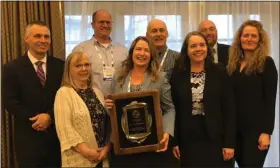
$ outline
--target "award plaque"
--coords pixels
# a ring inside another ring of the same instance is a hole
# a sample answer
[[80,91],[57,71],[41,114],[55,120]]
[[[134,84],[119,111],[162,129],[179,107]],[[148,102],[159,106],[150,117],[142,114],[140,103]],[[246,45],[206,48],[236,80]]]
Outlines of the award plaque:
[[150,91],[145,91],[124,93],[120,93],[112,95],[112,99],[114,104],[111,114],[111,120],[112,132],[114,147],[115,154],[120,155],[154,151],[159,148],[159,141],[163,138],[162,121],[162,115],[160,109],[159,90],[148,90]]

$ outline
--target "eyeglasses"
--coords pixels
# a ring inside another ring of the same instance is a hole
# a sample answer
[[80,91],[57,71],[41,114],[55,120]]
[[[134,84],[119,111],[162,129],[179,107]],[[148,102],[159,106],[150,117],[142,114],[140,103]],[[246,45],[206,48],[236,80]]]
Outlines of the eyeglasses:
[[84,64],[78,64],[74,66],[78,69],[82,69],[83,67],[88,68],[92,65],[90,63],[86,63]]

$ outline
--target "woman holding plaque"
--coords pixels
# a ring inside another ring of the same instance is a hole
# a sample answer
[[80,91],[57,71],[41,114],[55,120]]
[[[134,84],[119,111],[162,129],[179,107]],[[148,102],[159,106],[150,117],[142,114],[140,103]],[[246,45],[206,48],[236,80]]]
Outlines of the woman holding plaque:
[[62,167],[108,167],[108,162],[107,155],[110,149],[109,130],[107,125],[109,122],[109,116],[104,106],[104,97],[101,91],[95,87],[91,85],[90,78],[90,69],[91,64],[89,62],[88,56],[81,52],[72,52],[67,58],[64,71],[61,88],[57,92],[54,105],[55,123],[58,136],[60,141],[62,161]]
[[255,20],[246,20],[240,27],[236,33],[235,38],[231,47],[230,50],[229,60],[227,69],[233,82],[233,87],[235,95],[235,101],[237,110],[237,120],[236,153],[235,158],[239,167],[263,167],[268,150],[270,146],[270,137],[274,129],[275,111],[275,105],[277,89],[277,84],[278,76],[276,67],[274,61],[269,55],[269,38],[261,23]]
[[223,65],[214,63],[212,57],[212,51],[209,47],[206,37],[200,32],[194,31],[187,35],[183,43],[181,51],[181,55],[176,63],[170,79],[172,96],[176,111],[175,124],[175,141],[176,145],[173,149],[173,153],[176,158],[180,160],[182,167],[234,167],[233,163],[235,135],[235,120],[233,94],[230,81],[226,69]]
[[[111,163],[112,167],[154,167],[175,166],[173,165],[166,165],[166,162],[171,163],[167,161],[172,159],[172,151],[168,152],[164,152],[168,149],[169,135],[173,136],[174,128],[175,110],[172,101],[170,89],[170,85],[165,77],[165,72],[158,72],[159,65],[156,59],[155,51],[150,41],[145,37],[139,36],[132,42],[127,59],[123,63],[122,69],[118,72],[115,75],[112,82],[112,89],[111,93],[134,92],[156,89],[160,90],[160,107],[162,112],[163,126],[163,138],[160,142],[162,148],[157,150],[153,152],[149,152],[127,155],[118,155],[112,154]],[[111,109],[113,105],[111,99],[106,99],[106,108]]]

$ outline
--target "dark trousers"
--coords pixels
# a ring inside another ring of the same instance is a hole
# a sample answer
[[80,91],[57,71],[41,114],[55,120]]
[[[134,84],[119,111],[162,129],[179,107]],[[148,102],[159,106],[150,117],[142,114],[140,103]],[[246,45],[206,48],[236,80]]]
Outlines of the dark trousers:
[[235,157],[236,161],[239,167],[263,167],[263,166],[268,150],[266,150],[262,151],[258,149],[258,139],[260,135],[260,134],[239,133],[238,133],[237,134],[236,148]]
[[61,167],[61,157],[60,144],[55,132],[48,129],[47,133],[41,132],[36,132],[36,134],[31,134],[34,136],[28,136],[28,132],[24,130],[23,129],[23,133],[27,134],[25,138],[20,138],[21,136],[16,137],[18,134],[15,135],[15,143],[16,157],[19,168],[20,167]]
[[[26,156],[21,155],[17,155],[17,159],[18,165],[20,168],[25,168],[23,167],[30,168],[44,167],[53,168],[57,168],[61,167],[61,155],[59,150],[54,150],[51,152],[52,151],[42,150],[38,149],[38,151],[26,151],[26,152]],[[36,155],[27,154],[27,153],[31,152],[34,152],[35,154]],[[41,154],[39,153],[43,153],[46,152],[46,154]],[[37,153],[37,157],[36,154],[36,152]]]
[[223,154],[222,150],[223,146],[222,139],[211,139],[207,131],[206,126],[205,120],[204,116],[192,116],[192,120],[191,121],[190,126],[186,132],[186,135],[182,135],[185,137],[183,142],[180,142],[179,146],[180,150],[181,157],[180,159],[181,163],[181,167],[234,167],[234,163],[233,159],[226,161],[223,160]]
[[[19,168],[35,168],[40,167],[57,168],[61,167],[61,156],[54,152],[52,154],[48,154],[51,156],[37,157],[36,156],[30,157],[18,157],[17,159]],[[29,152],[28,150],[27,152]]]
[[223,160],[222,147],[223,146],[219,143],[213,142],[198,142],[194,143],[190,143],[183,148],[180,148],[181,156],[180,161],[181,159],[181,167],[230,167],[234,167],[234,163],[233,159],[226,161]]

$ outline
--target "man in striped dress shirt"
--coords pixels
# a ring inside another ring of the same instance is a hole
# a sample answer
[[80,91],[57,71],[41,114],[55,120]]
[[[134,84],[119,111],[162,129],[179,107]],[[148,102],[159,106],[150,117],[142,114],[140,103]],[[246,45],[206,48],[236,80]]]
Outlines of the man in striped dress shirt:
[[157,60],[160,65],[160,69],[158,70],[162,71],[167,72],[168,75],[174,66],[176,60],[179,56],[180,55],[179,52],[172,50],[169,48],[168,48],[166,43],[167,41],[168,35],[168,31],[165,22],[162,22],[164,21],[158,19],[154,19],[149,22],[147,27],[146,36],[151,39],[156,48],[157,56]]
[[[158,19],[154,19],[149,22],[147,27],[146,36],[150,39],[151,39],[156,48],[157,56],[157,60],[160,65],[160,71],[166,72],[166,76],[169,81],[171,74],[172,70],[175,64],[176,59],[179,57],[180,53],[176,51],[169,49],[166,44],[168,36],[168,31],[166,25],[163,21]],[[173,137],[169,136],[169,146],[166,152],[164,152],[160,153],[161,157],[161,160],[164,160],[166,164],[166,167],[180,167],[179,161],[173,157],[172,150]]]

